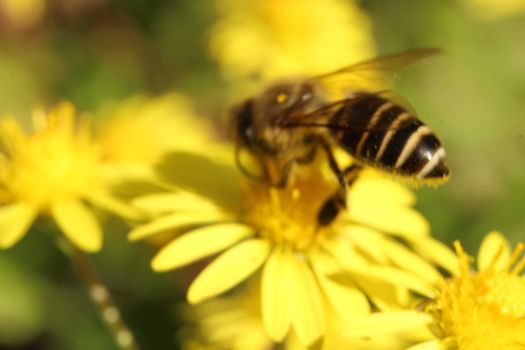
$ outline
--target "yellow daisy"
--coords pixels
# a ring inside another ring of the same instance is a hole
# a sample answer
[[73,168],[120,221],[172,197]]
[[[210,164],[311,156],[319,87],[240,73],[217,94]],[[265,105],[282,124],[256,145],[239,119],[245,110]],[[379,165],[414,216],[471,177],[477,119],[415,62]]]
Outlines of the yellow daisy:
[[218,61],[226,75],[235,79],[260,76],[265,79],[279,77],[292,74],[314,74],[335,69],[374,55],[374,47],[369,20],[355,1],[327,0],[312,0],[308,1],[292,0],[247,1],[237,0],[217,0],[219,19],[212,30],[210,38],[210,49],[212,54]]
[[48,112],[37,110],[33,113],[33,133],[25,133],[15,118],[7,117],[0,120],[0,138],[3,148],[0,158],[0,180],[1,184],[0,197],[0,248],[9,248],[20,240],[40,213],[49,213],[69,240],[78,247],[86,251],[93,252],[99,250],[102,245],[102,230],[91,206],[99,207],[129,218],[137,218],[137,212],[112,195],[104,174],[110,172],[110,165],[102,162],[98,148],[91,139],[89,119],[85,118],[75,121],[75,112],[72,104],[64,102]]
[[336,183],[319,163],[302,168],[287,188],[278,189],[243,178],[231,159],[234,150],[229,150],[230,158],[221,155],[211,143],[199,153],[171,153],[157,168],[160,179],[173,188],[173,192],[148,195],[137,199],[134,204],[157,218],[130,231],[129,239],[134,240],[146,238],[157,233],[175,231],[181,234],[161,250],[152,261],[153,270],[160,271],[174,269],[224,251],[197,276],[188,290],[188,301],[194,304],[228,291],[253,275],[261,281],[261,300],[263,324],[272,341],[282,341],[292,329],[302,344],[309,345],[324,336],[326,326],[324,300],[344,319],[366,316],[370,310],[369,301],[381,309],[404,306],[409,300],[407,288],[432,297],[431,285],[441,278],[433,266],[413,252],[418,252],[446,268],[454,269],[454,256],[448,249],[430,237],[428,222],[411,207],[414,202],[413,194],[397,183],[371,171],[365,171],[350,189],[348,195],[349,210],[327,227],[319,227],[317,219],[319,208],[335,191]]
[[459,242],[455,243],[460,268],[458,273],[440,283],[437,288],[437,297],[424,305],[422,312],[404,311],[385,313],[379,313],[363,320],[355,322],[344,332],[349,336],[363,336],[400,331],[422,326],[428,326],[434,334],[427,340],[410,348],[411,350],[450,349],[473,350],[491,350],[495,349],[516,350],[525,349],[525,278],[523,274],[525,267],[524,244],[520,243],[512,253],[505,238],[499,232],[491,232],[485,238],[478,253],[477,264],[477,273],[471,270],[471,259],[463,250]]

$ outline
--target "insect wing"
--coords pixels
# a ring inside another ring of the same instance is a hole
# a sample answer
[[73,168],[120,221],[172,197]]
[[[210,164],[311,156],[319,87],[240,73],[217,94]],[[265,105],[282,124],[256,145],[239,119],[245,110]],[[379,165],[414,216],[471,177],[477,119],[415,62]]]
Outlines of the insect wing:
[[[391,99],[382,96],[391,93],[388,91],[372,94],[363,94],[333,102],[314,111],[300,116],[292,116],[281,123],[281,127],[286,128],[314,127],[347,130],[365,132],[397,130],[405,128],[411,124],[415,117],[415,114],[411,110]],[[377,122],[370,122],[376,116]],[[400,118],[403,113],[405,118]]]
[[426,48],[402,53],[384,56],[365,61],[344,67],[334,71],[314,77],[313,79],[319,81],[327,90],[332,95],[338,97],[344,97],[356,92],[379,90],[388,86],[400,69],[414,64],[424,62],[442,51],[434,48]]

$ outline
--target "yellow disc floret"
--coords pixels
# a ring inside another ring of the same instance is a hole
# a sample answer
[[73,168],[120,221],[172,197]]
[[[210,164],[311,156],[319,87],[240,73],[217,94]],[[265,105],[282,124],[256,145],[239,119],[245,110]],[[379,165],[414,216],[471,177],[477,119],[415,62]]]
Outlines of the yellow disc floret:
[[97,183],[95,170],[98,165],[98,152],[91,142],[89,132],[85,125],[76,126],[74,122],[74,107],[68,103],[63,103],[47,115],[42,111],[37,111],[33,114],[35,130],[33,135],[27,136],[21,131],[17,122],[11,118],[3,119],[0,125],[2,140],[7,147],[7,156],[10,162],[9,172],[5,174],[4,185],[14,200],[24,200],[40,207],[47,207],[52,200],[59,198],[78,197],[86,194],[95,187]]
[[436,303],[434,313],[442,337],[447,349],[478,350],[504,349],[511,350],[525,349],[525,278],[520,275],[523,265],[524,258],[511,268],[523,250],[523,245],[518,246],[508,264],[507,268],[502,270],[495,267],[497,258],[485,269],[476,273],[471,273],[469,258],[456,241],[456,248],[461,266],[461,274],[445,282]]
[[285,188],[271,187],[261,183],[251,182],[246,192],[246,209],[243,215],[245,221],[254,227],[257,227],[261,236],[275,243],[291,247],[299,251],[307,250],[315,242],[318,235],[325,231],[318,223],[318,213],[325,200],[334,193],[335,187],[327,181],[319,181],[323,175],[314,169],[302,169],[303,171]]

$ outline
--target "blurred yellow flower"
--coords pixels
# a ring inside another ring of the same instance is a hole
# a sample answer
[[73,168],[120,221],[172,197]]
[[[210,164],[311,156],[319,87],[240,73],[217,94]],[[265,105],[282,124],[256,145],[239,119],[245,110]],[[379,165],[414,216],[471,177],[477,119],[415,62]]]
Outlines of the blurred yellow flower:
[[260,314],[260,297],[256,288],[251,288],[233,296],[209,300],[199,305],[184,309],[184,318],[192,324],[181,332],[180,339],[184,350],[203,349],[221,349],[242,350],[247,349],[262,350],[271,348],[273,342],[269,338],[264,330]]
[[116,104],[105,106],[99,113],[100,124],[97,129],[104,158],[113,162],[120,162],[123,166],[130,165],[139,165],[148,166],[158,161],[166,151],[191,149],[202,145],[207,141],[204,135],[209,135],[211,133],[196,115],[189,100],[182,95],[175,93],[171,93],[155,97],[150,97],[139,95],[131,97]]
[[505,238],[499,232],[491,232],[485,238],[478,253],[476,273],[471,270],[471,259],[463,250],[459,242],[455,243],[460,268],[458,273],[438,285],[437,297],[424,306],[422,312],[404,311],[385,313],[379,313],[353,323],[345,332],[349,336],[358,336],[365,337],[379,333],[394,332],[420,326],[428,326],[434,333],[431,339],[410,348],[412,350],[444,349],[479,350],[491,350],[495,349],[516,350],[525,349],[525,278],[523,274],[525,267],[525,256],[521,256],[524,250],[524,244],[520,243],[512,253]]
[[0,18],[4,17],[6,21],[18,29],[24,29],[29,28],[36,24],[41,20],[45,13],[46,7],[46,0],[0,0]]
[[313,74],[329,71],[374,55],[374,47],[369,20],[359,7],[356,1],[328,0],[312,0],[308,1],[292,0],[247,1],[235,0],[217,0],[219,19],[212,31],[210,41],[210,51],[220,64],[226,76],[236,79],[260,76],[265,79],[298,74]]
[[99,156],[99,150],[91,138],[89,119],[85,118],[75,121],[75,112],[72,104],[64,102],[47,113],[42,110],[36,110],[33,114],[33,132],[29,134],[23,131],[16,119],[7,116],[0,120],[0,139],[5,153],[1,154],[0,180],[1,184],[0,200],[3,205],[0,209],[0,248],[9,248],[20,240],[40,213],[49,212],[68,239],[78,247],[86,251],[93,252],[99,250],[102,245],[102,231],[98,221],[90,206],[85,202],[127,217],[136,217],[136,212],[111,194],[102,174],[108,171]]
[[188,299],[193,305],[233,288],[261,269],[261,299],[263,324],[272,341],[281,341],[293,330],[302,344],[311,345],[325,334],[326,325],[324,300],[334,308],[340,318],[348,320],[366,316],[370,310],[370,300],[377,308],[384,309],[407,304],[409,297],[407,288],[428,296],[433,296],[431,286],[441,277],[434,267],[412,251],[417,251],[446,268],[454,268],[455,259],[451,251],[430,237],[428,222],[411,207],[415,200],[413,194],[400,185],[371,171],[365,171],[350,189],[348,195],[349,211],[328,227],[318,227],[317,213],[326,199],[332,195],[337,185],[318,163],[304,168],[295,177],[290,186],[284,189],[272,188],[263,183],[251,182],[241,176],[233,161],[233,150],[229,150],[230,158],[222,157],[216,146],[209,144],[198,153],[173,153],[157,168],[160,178],[174,188],[173,192],[148,195],[135,200],[135,206],[158,218],[132,230],[129,236],[131,240],[142,239],[161,232],[176,231],[184,232],[161,250],[152,261],[153,270],[164,271],[183,266],[225,250],[201,272],[189,288]]
[[125,178],[129,180],[134,179],[151,181],[155,176],[152,172],[152,165],[159,161],[166,152],[177,150],[190,150],[204,145],[208,140],[211,132],[196,114],[190,101],[183,95],[176,93],[170,93],[155,97],[141,95],[133,96],[117,103],[105,105],[97,114],[100,121],[96,126],[97,135],[101,147],[103,159],[115,164],[113,175],[118,179]]
[[[185,318],[190,324],[181,331],[179,337],[184,350],[197,350],[201,349],[212,350],[228,349],[233,350],[262,350],[273,349],[275,344],[265,331],[261,317],[260,298],[258,286],[251,286],[227,297],[212,299],[190,308],[185,308],[183,313]],[[370,339],[353,339],[342,337],[339,324],[333,313],[328,313],[329,323],[327,333],[322,342],[317,348],[327,350],[347,349],[362,350],[404,349],[408,343],[406,339],[391,336],[377,337]],[[292,334],[278,347],[284,350],[306,350],[309,349],[299,342],[296,335]]]

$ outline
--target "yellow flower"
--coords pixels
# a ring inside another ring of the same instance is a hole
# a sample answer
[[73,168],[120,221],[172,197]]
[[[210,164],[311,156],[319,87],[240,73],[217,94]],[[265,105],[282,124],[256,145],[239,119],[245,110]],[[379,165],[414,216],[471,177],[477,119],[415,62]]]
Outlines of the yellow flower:
[[259,350],[270,349],[273,343],[264,330],[260,315],[260,306],[258,289],[253,287],[229,297],[213,299],[196,306],[183,308],[184,318],[192,324],[182,331],[180,339],[184,349],[188,350],[201,348],[206,349],[221,349],[242,350],[246,349]]
[[188,301],[195,304],[229,290],[253,275],[261,281],[261,299],[263,324],[272,341],[282,341],[292,329],[302,344],[309,345],[321,338],[325,333],[326,326],[324,300],[334,308],[340,318],[349,320],[365,316],[370,312],[369,299],[377,308],[386,309],[407,304],[409,297],[408,288],[424,295],[433,295],[430,286],[441,277],[435,268],[412,251],[416,251],[453,270],[454,256],[450,251],[429,236],[428,222],[412,208],[414,196],[402,186],[371,171],[365,171],[348,192],[349,209],[328,227],[318,227],[317,214],[324,201],[335,192],[335,181],[321,164],[312,164],[301,169],[287,188],[278,189],[243,178],[233,163],[233,150],[229,150],[230,157],[222,156],[214,144],[208,144],[200,153],[172,153],[157,169],[164,182],[174,188],[173,192],[148,195],[136,200],[134,204],[158,218],[130,231],[130,240],[142,239],[161,232],[177,231],[182,233],[158,253],[152,262],[153,270],[160,271],[174,269],[224,251],[199,274],[188,290]]
[[112,171],[106,175],[108,180],[114,179],[118,184],[125,180],[125,185],[117,188],[118,194],[124,198],[132,198],[146,190],[144,183],[160,185],[153,170],[153,165],[161,160],[166,153],[172,151],[190,151],[194,149],[201,149],[211,141],[213,133],[210,126],[204,123],[204,119],[196,114],[190,100],[181,94],[173,92],[154,97],[143,95],[136,95],[119,102],[103,106],[97,114],[95,129],[102,159],[112,164]]
[[31,27],[38,23],[44,16],[46,8],[46,0],[0,0],[0,15],[17,29],[26,29]]
[[0,120],[0,140],[3,144],[5,153],[1,154],[0,178],[1,184],[0,200],[3,205],[0,209],[0,248],[9,248],[20,240],[40,213],[49,212],[68,239],[81,249],[92,252],[100,249],[102,245],[102,231],[98,221],[89,204],[129,217],[136,217],[135,211],[113,196],[103,175],[108,169],[101,161],[98,149],[91,139],[89,119],[85,118],[75,122],[75,113],[73,105],[63,102],[46,114],[43,110],[36,110],[33,115],[33,133],[26,134],[14,118],[6,117]]
[[234,78],[260,76],[266,79],[297,74],[314,74],[329,71],[373,55],[374,47],[369,21],[355,1],[327,0],[312,0],[308,1],[292,0],[272,0],[266,1],[218,0],[219,19],[212,31],[210,42],[210,50],[219,62],[227,76]]
[[99,119],[103,121],[98,127],[99,138],[104,158],[113,162],[118,162],[124,166],[132,164],[148,166],[158,161],[166,151],[188,149],[200,146],[207,141],[204,135],[211,134],[195,114],[189,100],[182,95],[175,93],[171,93],[155,97],[150,97],[139,95],[131,97],[117,104],[108,106],[101,110]]
[[471,271],[471,259],[463,250],[459,242],[455,243],[460,268],[458,273],[438,285],[437,297],[425,305],[422,312],[403,311],[391,313],[380,313],[352,324],[345,334],[352,336],[368,336],[379,333],[388,333],[425,325],[429,326],[434,334],[430,339],[411,348],[412,350],[431,349],[491,350],[496,349],[514,350],[525,349],[525,278],[523,274],[525,267],[525,255],[520,258],[525,248],[521,242],[512,253],[505,238],[499,232],[491,232],[485,238],[478,254],[477,265],[477,272]]
[[[180,334],[180,340],[185,350],[195,350],[199,349],[216,350],[226,349],[235,350],[260,350],[273,349],[275,344],[265,331],[262,321],[261,315],[259,286],[250,286],[230,296],[210,300],[190,308],[184,308],[183,315],[190,325],[186,326]],[[328,328],[327,333],[318,349],[330,350],[345,349],[364,350],[403,349],[407,345],[406,341],[391,336],[377,337],[369,340],[342,338],[340,330],[340,326],[337,322],[337,317],[332,313],[328,313]],[[280,349],[293,350],[305,350],[309,349],[299,342],[296,335],[294,333],[280,345]]]

